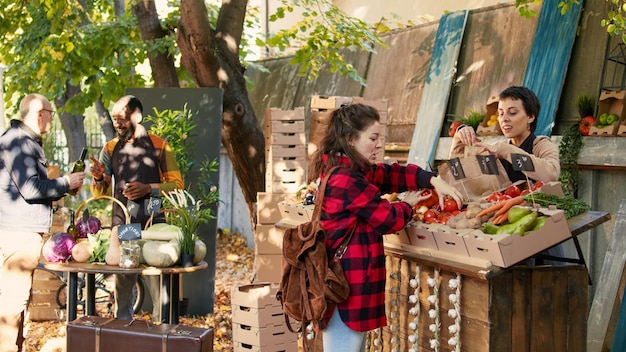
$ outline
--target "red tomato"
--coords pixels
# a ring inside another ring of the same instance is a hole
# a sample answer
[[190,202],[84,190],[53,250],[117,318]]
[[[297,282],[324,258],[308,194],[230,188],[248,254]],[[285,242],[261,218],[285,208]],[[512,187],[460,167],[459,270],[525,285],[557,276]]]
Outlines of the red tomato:
[[437,222],[437,218],[438,214],[433,210],[427,210],[423,215],[423,220],[421,220],[425,223],[432,223]]
[[521,191],[520,195],[526,195],[530,193],[531,192],[527,189],[523,189],[525,190]]
[[545,185],[546,184],[542,181],[538,181],[531,187],[532,191],[535,191]]
[[510,185],[506,190],[504,194],[509,196],[512,197],[516,197],[520,195],[521,193],[521,191],[518,186],[514,185]]
[[587,116],[583,118],[582,119],[579,125],[579,129],[580,133],[584,136],[588,136],[590,131],[591,126],[596,122],[596,118],[593,116]]
[[497,191],[494,191],[487,199],[487,201],[491,203],[499,201],[499,200],[502,195],[503,194]]
[[453,121],[449,129],[449,137],[454,137],[455,134],[459,126],[461,126],[461,123],[457,121]]
[[450,213],[454,211],[459,211],[458,206],[456,201],[452,199],[445,199],[444,202],[443,210],[444,212],[448,212]]
[[426,199],[419,201],[416,205],[418,209],[422,205],[428,207],[426,208],[430,208],[434,206],[439,203],[439,200],[438,195],[435,190],[428,189],[424,189],[422,192],[422,196],[430,196]]
[[445,213],[441,213],[437,218],[437,223],[446,225],[449,219],[449,215]]

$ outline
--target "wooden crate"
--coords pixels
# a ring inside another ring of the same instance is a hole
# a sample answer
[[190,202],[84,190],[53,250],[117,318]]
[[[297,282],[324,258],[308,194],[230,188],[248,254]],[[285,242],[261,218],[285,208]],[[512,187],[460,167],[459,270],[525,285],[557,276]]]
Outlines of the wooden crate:
[[[487,270],[445,260],[439,261],[397,249],[387,249],[387,262],[386,308],[389,321],[388,327],[382,329],[382,351],[391,351],[398,343],[403,351],[414,347],[409,341],[409,337],[415,337],[420,351],[431,351],[430,340],[435,338],[435,333],[428,328],[436,321],[430,318],[428,312],[435,307],[429,300],[429,296],[434,295],[435,289],[428,284],[429,278],[433,279],[438,271],[437,290],[439,322],[438,340],[440,351],[455,351],[448,341],[456,336],[447,329],[456,322],[448,313],[454,306],[449,297],[457,291],[449,286],[450,280],[460,278],[460,324],[459,337],[463,352],[486,351],[493,352],[512,351],[586,351],[586,341],[588,294],[588,273],[583,265],[546,266],[538,267],[515,266],[507,269],[493,267]],[[410,313],[414,305],[410,300],[412,295],[417,298],[420,310],[415,331],[409,327],[416,317]],[[414,287],[410,284],[419,269],[419,287]]]
[[29,320],[35,321],[60,320],[60,310],[56,301],[57,290],[63,283],[57,276],[47,271],[39,269],[35,269],[33,276],[32,295],[28,310]]

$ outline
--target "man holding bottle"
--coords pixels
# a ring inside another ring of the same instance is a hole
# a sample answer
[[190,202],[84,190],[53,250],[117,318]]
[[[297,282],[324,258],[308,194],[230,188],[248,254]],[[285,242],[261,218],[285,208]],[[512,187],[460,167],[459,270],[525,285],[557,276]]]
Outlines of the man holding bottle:
[[[91,157],[90,173],[93,177],[90,191],[96,196],[107,193],[113,184],[113,196],[134,212],[129,210],[132,223],[140,223],[143,228],[151,217],[147,205],[153,197],[159,197],[162,193],[185,187],[182,176],[177,166],[174,154],[168,143],[158,136],[148,133],[141,124],[143,107],[139,99],[129,94],[119,99],[114,105],[112,111],[113,122],[118,136],[106,143],[101,152],[98,160]],[[133,319],[132,292],[138,275],[115,275],[116,318],[129,320]],[[145,278],[153,304],[152,321],[161,322],[159,276],[146,276]],[[114,203],[112,226],[118,226],[126,223],[124,211]],[[153,218],[153,222],[164,222],[163,215]]]
[[84,172],[70,173],[55,179],[48,179],[47,163],[42,146],[42,135],[49,132],[54,113],[50,101],[40,94],[29,94],[20,101],[21,120],[11,120],[11,127],[2,134],[0,141],[0,250],[2,265],[0,271],[0,351],[21,351],[23,342],[23,326],[24,314],[29,302],[33,273],[38,263],[43,242],[42,235],[50,231],[52,216],[51,206],[53,200],[59,199],[71,190],[78,189],[82,184],[85,176]]

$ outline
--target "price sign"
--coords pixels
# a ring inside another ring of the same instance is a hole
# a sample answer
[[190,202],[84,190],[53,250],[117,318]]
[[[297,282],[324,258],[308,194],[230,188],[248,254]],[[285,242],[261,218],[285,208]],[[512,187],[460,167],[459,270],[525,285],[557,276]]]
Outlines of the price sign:
[[497,159],[495,155],[476,155],[477,160],[479,164],[482,174],[495,175],[499,175],[499,172],[497,163]]
[[146,213],[149,214],[157,214],[160,210],[162,204],[162,200],[159,198],[151,197],[147,200],[146,205]]
[[512,162],[512,166],[514,171],[526,171],[531,172],[535,171],[534,165],[529,155],[512,153],[511,156]]
[[459,158],[453,158],[451,159],[446,161],[447,164],[455,180],[463,179],[466,178],[462,165]]
[[118,237],[120,241],[135,240],[141,239],[141,224],[137,223],[132,223],[130,224],[120,225],[118,229]]
[[129,199],[127,202],[126,207],[128,212],[131,217],[136,217],[138,213],[139,209],[139,204]]

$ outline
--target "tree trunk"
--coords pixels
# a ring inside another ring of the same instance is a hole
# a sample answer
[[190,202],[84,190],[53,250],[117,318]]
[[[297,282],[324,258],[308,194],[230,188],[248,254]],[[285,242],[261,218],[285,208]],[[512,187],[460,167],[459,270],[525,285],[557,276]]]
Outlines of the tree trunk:
[[[154,1],[143,0],[135,3],[132,7],[133,14],[137,18],[142,40],[148,43],[157,39],[164,38],[167,34],[160,24]],[[178,87],[180,86],[174,63],[174,59],[166,52],[162,53],[148,52],[148,56],[152,72],[152,76],[155,82],[155,87]]]
[[254,222],[256,214],[254,208],[257,193],[265,190],[265,143],[263,133],[256,118],[248,96],[244,76],[244,69],[239,60],[239,46],[247,4],[247,0],[234,0],[222,3],[217,30],[211,28],[203,0],[187,0],[181,2],[181,21],[177,35],[177,41],[181,54],[181,63],[191,75],[198,87],[221,87],[224,91],[222,131],[222,142],[232,163]]
[[104,105],[101,98],[98,98],[95,103],[99,123],[107,141],[114,138],[116,133],[114,128],[113,123],[108,110]]
[[[72,114],[68,112],[64,112],[59,114],[60,119],[63,130],[66,136],[69,152],[69,158],[70,162],[77,160],[83,147],[86,147],[86,138],[84,130],[84,115],[80,114]],[[70,98],[80,93],[80,87],[72,85],[68,81],[66,84],[66,89],[63,98],[54,99],[57,109],[61,109]]]

